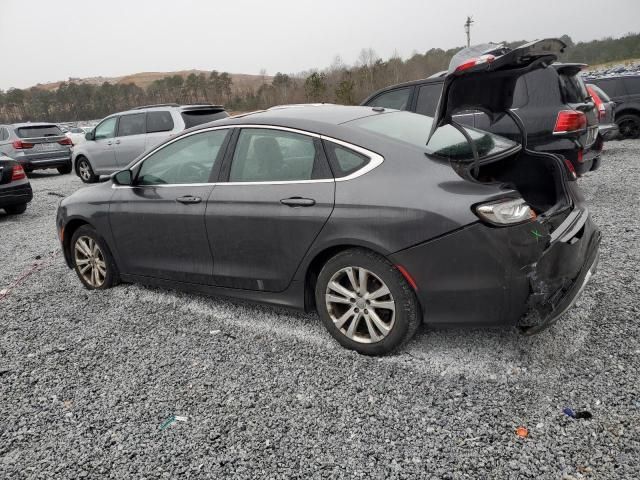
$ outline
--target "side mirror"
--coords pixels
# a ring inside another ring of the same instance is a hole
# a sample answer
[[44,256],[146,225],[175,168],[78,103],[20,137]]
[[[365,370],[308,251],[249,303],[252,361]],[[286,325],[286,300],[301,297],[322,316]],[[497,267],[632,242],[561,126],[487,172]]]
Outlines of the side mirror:
[[90,131],[85,134],[85,139],[88,140],[94,140],[95,138],[95,136],[94,131]]
[[127,186],[132,185],[133,181],[132,172],[129,170],[122,170],[113,175],[112,179],[114,184]]

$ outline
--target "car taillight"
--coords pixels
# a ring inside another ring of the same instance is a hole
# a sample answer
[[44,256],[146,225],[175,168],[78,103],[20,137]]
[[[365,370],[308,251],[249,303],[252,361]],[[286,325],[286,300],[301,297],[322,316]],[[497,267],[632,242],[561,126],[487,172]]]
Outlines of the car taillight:
[[569,172],[569,176],[571,180],[576,180],[577,178],[577,174],[575,169],[572,163],[569,159],[565,159],[564,161],[567,168]]
[[599,120],[603,120],[606,115],[606,112],[604,104],[600,98],[597,94],[591,87],[587,87],[588,92],[593,100],[595,104],[598,111],[598,116]]
[[521,223],[535,219],[537,216],[534,210],[521,198],[506,198],[500,200],[478,205],[475,209],[476,214],[483,220],[487,221],[492,224],[503,226]]
[[34,147],[34,144],[32,143],[25,142],[21,140],[16,140],[12,142],[12,144],[13,148],[18,150],[25,149],[29,149]]
[[563,110],[558,113],[554,130],[554,134],[559,134],[578,131],[586,128],[587,124],[585,113],[573,110]]
[[460,72],[476,66],[486,63],[491,63],[495,60],[495,56],[490,54],[486,54],[479,57],[473,58],[466,61],[459,65],[455,70],[456,72]]
[[20,180],[26,178],[26,174],[22,166],[20,165],[14,165],[12,168],[12,174],[11,181],[15,181]]
[[59,144],[62,145],[73,145],[73,143],[71,139],[67,137],[64,138],[58,141]]

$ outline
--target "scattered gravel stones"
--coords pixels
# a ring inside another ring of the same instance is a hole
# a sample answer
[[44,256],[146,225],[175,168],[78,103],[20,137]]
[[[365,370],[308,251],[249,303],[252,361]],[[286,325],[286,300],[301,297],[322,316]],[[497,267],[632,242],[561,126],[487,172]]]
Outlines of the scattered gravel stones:
[[[575,308],[551,330],[535,337],[521,337],[512,329],[423,329],[403,351],[391,357],[369,358],[341,349],[312,314],[128,285],[101,292],[85,290],[61,257],[28,277],[0,303],[0,479],[157,478],[363,478],[386,479],[436,478],[607,479],[637,478],[640,467],[640,347],[638,342],[640,238],[640,142],[609,142],[601,169],[579,180],[603,234],[600,268]],[[0,289],[5,288],[39,256],[44,260],[59,248],[54,225],[58,194],[68,194],[83,186],[75,176],[37,173],[31,178],[36,197],[24,215],[11,217],[0,214]],[[592,419],[575,420],[563,414],[563,407],[592,412]],[[520,438],[515,433],[518,426],[528,427],[528,437]],[[171,417],[187,419],[159,428]]]

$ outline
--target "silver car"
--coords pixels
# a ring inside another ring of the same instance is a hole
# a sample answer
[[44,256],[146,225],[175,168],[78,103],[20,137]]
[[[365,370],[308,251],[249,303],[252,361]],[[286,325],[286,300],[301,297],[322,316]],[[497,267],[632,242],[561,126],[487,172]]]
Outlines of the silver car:
[[142,153],[160,143],[169,137],[188,128],[229,116],[222,106],[208,105],[191,105],[163,104],[142,107],[108,116],[97,125],[94,130],[86,134],[86,141],[74,147],[72,161],[74,170],[83,182],[88,183],[96,182],[100,175],[107,175],[124,168]]
[[66,174],[72,172],[71,159],[71,151],[72,143],[70,139],[66,137],[58,126],[50,123],[33,123],[29,122],[6,125],[0,125],[0,155],[5,155],[19,163],[27,174],[37,169],[56,168],[60,174]]

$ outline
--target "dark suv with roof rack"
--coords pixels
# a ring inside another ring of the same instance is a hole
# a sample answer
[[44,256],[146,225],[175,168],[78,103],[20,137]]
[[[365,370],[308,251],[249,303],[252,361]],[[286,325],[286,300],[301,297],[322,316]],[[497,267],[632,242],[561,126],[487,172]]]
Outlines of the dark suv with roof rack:
[[[511,103],[511,107],[521,119],[528,134],[527,146],[536,151],[560,154],[565,157],[569,169],[580,175],[599,167],[602,141],[598,139],[598,121],[597,112],[579,73],[585,65],[556,63],[548,67],[532,71],[518,78]],[[433,117],[442,92],[444,73],[440,73],[428,78],[387,87],[366,98],[362,105],[411,111]],[[487,114],[477,110],[461,110],[454,116],[457,122],[519,141],[519,129],[511,118],[505,116],[491,120]]]
[[618,126],[621,138],[640,138],[640,75],[635,75],[623,75],[615,77],[588,78],[588,82],[594,84],[603,90],[611,99],[615,104],[615,121]]
[[97,125],[94,130],[86,134],[86,141],[75,147],[73,151],[73,169],[83,182],[90,183],[97,181],[100,175],[106,175],[122,169],[141,154],[170,137],[186,129],[205,123],[227,117],[227,113],[223,106],[206,104],[198,105],[159,104],[140,107],[108,116]]

